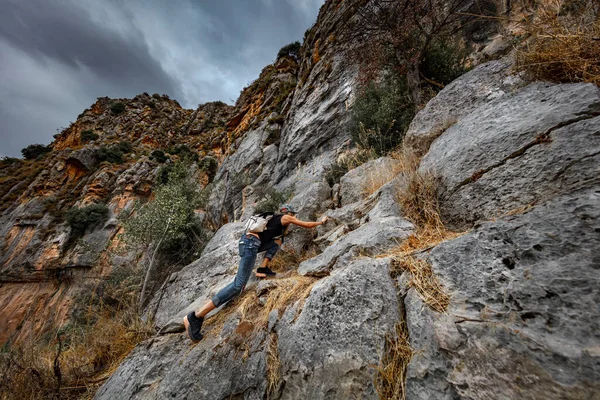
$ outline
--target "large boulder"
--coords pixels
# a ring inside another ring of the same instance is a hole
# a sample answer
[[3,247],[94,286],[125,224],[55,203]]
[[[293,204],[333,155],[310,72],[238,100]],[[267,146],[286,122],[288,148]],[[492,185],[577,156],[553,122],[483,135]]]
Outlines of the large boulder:
[[[266,350],[262,344],[265,339],[265,334],[254,337],[247,337],[241,329],[237,334],[238,341],[228,341],[219,336],[206,337],[197,345],[192,345],[184,334],[175,334],[157,337],[149,340],[136,347],[128,357],[97,392],[94,399],[163,399],[167,398],[190,399],[220,399],[231,398],[239,395],[243,398],[256,400],[264,398],[266,394]],[[248,346],[249,351],[247,356],[243,356],[246,348],[241,346]]]
[[456,122],[461,120],[480,106],[498,98],[507,97],[524,85],[523,80],[512,72],[514,62],[510,56],[500,60],[495,60],[478,66],[471,71],[458,78],[448,85],[433,98],[415,117],[411,123],[404,139],[406,144],[420,151],[426,151],[429,143],[450,126]]
[[433,143],[429,152],[423,159],[420,167],[421,171],[431,170],[440,180],[441,186],[440,192],[441,210],[444,218],[456,227],[463,228],[478,220],[492,218],[552,197],[558,194],[596,185],[600,182],[600,89],[592,84],[551,85],[535,82],[514,96],[489,103],[479,108],[449,129]]
[[600,288],[597,284],[600,248],[600,195],[596,189],[560,197],[524,213],[485,223],[472,232],[436,247],[429,256],[432,267],[452,297],[446,314],[437,314],[426,307],[411,288],[405,302],[411,344],[416,353],[408,368],[407,398],[421,399],[468,398],[531,398],[592,399],[599,393],[600,371]]
[[386,334],[391,334],[399,320],[399,307],[394,284],[389,275],[390,259],[363,259],[354,261],[315,284],[299,316],[293,321],[294,309],[290,309],[283,317],[277,328],[279,357],[281,368],[283,388],[280,399],[319,399],[378,398],[373,383],[381,350],[384,346]]

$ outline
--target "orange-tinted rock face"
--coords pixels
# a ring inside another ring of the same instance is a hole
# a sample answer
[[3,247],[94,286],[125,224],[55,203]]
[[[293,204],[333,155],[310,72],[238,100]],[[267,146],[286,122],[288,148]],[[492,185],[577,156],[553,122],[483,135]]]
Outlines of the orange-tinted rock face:
[[19,342],[31,338],[37,338],[39,334],[49,327],[63,324],[67,318],[69,309],[70,297],[67,293],[69,289],[65,286],[59,287],[53,282],[42,282],[38,283],[3,283],[0,287],[0,321],[2,321],[0,332],[0,344],[6,343],[9,339],[13,342]]
[[35,226],[13,226],[6,239],[4,249],[5,254],[10,254],[7,260],[4,262],[3,269],[6,268],[18,260],[18,257],[29,244],[33,238],[36,232]]
[[79,163],[73,160],[68,160],[66,166],[66,173],[69,178],[70,179],[74,179],[76,180],[80,178],[85,175],[86,171],[85,167]]

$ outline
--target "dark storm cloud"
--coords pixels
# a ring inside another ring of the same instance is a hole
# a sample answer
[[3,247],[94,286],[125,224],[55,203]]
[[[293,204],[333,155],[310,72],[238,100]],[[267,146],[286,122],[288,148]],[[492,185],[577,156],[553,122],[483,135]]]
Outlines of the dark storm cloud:
[[151,84],[159,91],[173,95],[179,94],[176,82],[164,71],[159,63],[151,56],[141,33],[131,30],[127,37],[115,31],[109,30],[93,21],[89,13],[75,3],[60,1],[35,0],[3,2],[0,17],[0,38],[10,45],[27,53],[32,57],[42,60],[51,59],[73,68],[85,67],[97,75],[99,79],[105,79],[117,84],[125,85],[142,91]]
[[238,96],[241,89],[257,77],[263,67],[273,61],[280,47],[296,40],[301,41],[305,30],[313,24],[323,0],[226,0],[220,1],[186,0],[169,1],[157,0],[0,0],[0,156],[18,156],[20,149],[33,142],[48,143],[56,130],[66,126],[84,109],[94,102],[97,96],[132,97],[142,92],[165,93],[178,100],[184,107],[193,108],[199,103],[216,100],[232,103]]

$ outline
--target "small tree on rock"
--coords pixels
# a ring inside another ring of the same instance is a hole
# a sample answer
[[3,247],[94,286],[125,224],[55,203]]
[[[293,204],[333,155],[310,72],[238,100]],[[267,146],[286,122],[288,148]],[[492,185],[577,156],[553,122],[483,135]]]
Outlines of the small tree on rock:
[[167,182],[156,189],[154,199],[144,204],[138,204],[130,217],[123,222],[125,233],[124,237],[126,242],[135,245],[142,245],[145,249],[148,261],[140,297],[140,310],[145,301],[147,287],[149,279],[153,272],[157,255],[162,246],[171,244],[175,241],[184,240],[190,235],[196,236],[197,244],[203,244],[203,240],[196,232],[197,225],[194,212],[196,208],[202,205],[202,201],[206,196],[197,181],[190,175],[188,163],[178,163],[169,171]]

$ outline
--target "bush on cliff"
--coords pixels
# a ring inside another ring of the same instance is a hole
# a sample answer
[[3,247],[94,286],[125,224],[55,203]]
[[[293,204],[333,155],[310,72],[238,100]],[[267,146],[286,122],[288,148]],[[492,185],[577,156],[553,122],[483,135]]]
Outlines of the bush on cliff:
[[372,82],[362,89],[357,96],[351,111],[350,130],[354,143],[362,149],[371,149],[379,156],[385,155],[399,145],[415,113],[414,107],[404,77],[388,74],[379,82]]
[[280,49],[277,55],[277,59],[279,59],[283,57],[288,56],[292,57],[297,60],[301,46],[300,42],[296,41],[285,46]]
[[73,208],[68,211],[66,215],[66,220],[69,224],[71,228],[71,238],[78,238],[84,235],[87,230],[91,230],[106,222],[108,218],[109,211],[107,206],[103,204],[92,204],[88,206],[80,208]]
[[215,176],[218,169],[218,162],[215,158],[208,156],[207,156],[198,162],[198,164],[199,168],[207,174],[210,183],[213,181]]
[[165,163],[168,158],[162,150],[155,150],[150,154],[150,158],[154,160],[159,163]]
[[85,130],[80,133],[80,138],[82,143],[88,142],[90,141],[97,140],[99,137],[98,133],[97,135],[93,130]]
[[124,112],[125,110],[125,104],[121,102],[115,102],[111,104],[110,108],[111,112],[115,115],[118,115]]
[[41,144],[32,144],[21,150],[22,155],[26,159],[37,159],[41,157],[52,150],[52,146],[45,146]]

